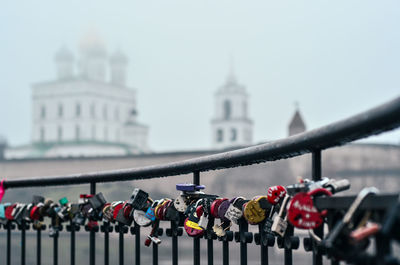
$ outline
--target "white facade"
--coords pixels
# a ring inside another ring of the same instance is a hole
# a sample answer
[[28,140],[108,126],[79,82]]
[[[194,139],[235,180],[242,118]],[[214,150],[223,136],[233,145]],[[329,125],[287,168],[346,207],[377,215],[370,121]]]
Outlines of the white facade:
[[235,76],[231,73],[228,77],[225,84],[216,91],[215,98],[215,115],[211,122],[212,132],[212,147],[219,149],[233,147],[252,145],[253,126],[253,122],[248,116],[248,103],[249,97],[244,86],[237,83]]
[[[113,54],[109,60],[102,43],[93,38],[81,43],[81,54],[76,66],[72,53],[65,48],[61,49],[55,56],[57,80],[48,82],[36,83],[32,88],[32,126],[31,139],[32,145],[8,150],[6,154],[8,158],[19,158],[33,156],[55,157],[60,156],[89,156],[118,155],[148,152],[147,138],[148,134],[148,127],[137,122],[136,91],[126,86],[126,74],[127,58],[120,52]],[[78,75],[74,75],[74,66],[78,69]],[[110,81],[107,81],[107,69],[110,73]]]

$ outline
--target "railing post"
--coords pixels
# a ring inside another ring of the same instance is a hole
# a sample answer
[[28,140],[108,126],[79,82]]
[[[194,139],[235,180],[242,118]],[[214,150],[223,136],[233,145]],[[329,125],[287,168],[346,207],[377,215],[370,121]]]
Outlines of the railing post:
[[178,265],[178,227],[177,223],[174,219],[172,222],[171,220],[171,229],[172,247],[172,265]]
[[103,222],[104,236],[104,265],[109,265],[109,240],[110,224],[107,220],[106,222]]
[[21,223],[20,227],[21,229],[21,265],[25,265],[25,261],[26,261],[25,257],[26,251],[26,225],[25,220],[22,220]]
[[12,225],[10,221],[8,221],[6,226],[7,230],[7,265],[11,265],[11,227]]
[[74,224],[72,220],[70,222],[70,241],[71,239],[70,246],[70,263],[71,265],[75,265],[75,222]]
[[131,227],[131,234],[134,234],[135,236],[135,265],[140,265],[141,261],[140,256],[141,256],[140,251],[140,227],[135,221],[134,223],[134,227]]
[[122,265],[124,264],[124,225],[122,223],[118,223],[119,242],[119,264]]
[[[321,156],[321,150],[316,150],[312,152],[312,180],[317,181],[321,180],[322,173]],[[322,255],[316,251],[313,247],[313,265],[322,265]],[[319,236],[321,238],[323,238],[323,224],[322,226],[314,230],[315,234]]]
[[[194,238],[193,241],[193,264],[196,265],[200,265],[200,238]],[[195,171],[194,173],[193,171],[193,184],[198,185],[200,185],[200,173],[199,171]]]
[[[92,228],[90,231],[90,251],[89,256],[90,254],[90,265],[95,265],[95,232]],[[96,184],[95,182],[91,182],[90,185],[90,194],[95,195],[96,193]]]
[[42,229],[41,224],[38,224],[37,231],[37,241],[36,246],[37,244],[36,248],[37,246],[36,261],[37,265],[40,265],[41,263],[41,231]]

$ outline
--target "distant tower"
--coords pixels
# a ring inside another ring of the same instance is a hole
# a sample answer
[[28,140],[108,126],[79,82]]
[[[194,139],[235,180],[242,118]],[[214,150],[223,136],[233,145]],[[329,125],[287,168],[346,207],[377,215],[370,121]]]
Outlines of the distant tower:
[[295,103],[296,109],[295,113],[289,124],[289,130],[288,132],[289,136],[290,136],[301,133],[306,131],[306,126],[301,116],[299,109],[298,103]]
[[219,88],[215,94],[215,115],[211,122],[212,132],[212,147],[218,149],[241,146],[246,146],[252,144],[253,126],[253,122],[248,116],[248,99],[249,97],[244,86],[243,86],[238,83],[234,74],[232,64],[231,67],[230,72],[224,85]]
[[74,73],[73,74],[74,62],[74,57],[71,51],[66,48],[67,47],[63,47],[56,53],[55,58],[55,60],[57,72],[57,76],[59,80],[63,80],[72,78]]
[[105,82],[106,78],[107,57],[107,53],[103,42],[99,36],[94,32],[89,32],[82,40],[80,44],[81,59],[80,64],[80,73],[82,77],[88,79],[88,80]]
[[7,147],[7,142],[6,138],[0,135],[0,160],[4,160],[5,156],[4,157],[5,150]]
[[128,62],[128,59],[125,54],[119,50],[117,51],[111,55],[110,61],[111,75],[111,83],[118,85],[125,86],[126,84],[126,70]]

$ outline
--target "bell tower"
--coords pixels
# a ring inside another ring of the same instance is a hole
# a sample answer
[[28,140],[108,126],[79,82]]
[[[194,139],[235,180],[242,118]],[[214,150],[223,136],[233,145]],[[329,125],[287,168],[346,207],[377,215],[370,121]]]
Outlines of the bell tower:
[[248,102],[249,96],[246,91],[246,89],[243,85],[239,84],[233,70],[232,64],[230,71],[225,82],[215,93],[215,106],[214,117],[211,121],[212,135],[212,148],[221,149],[233,147],[247,146],[252,144],[253,126],[253,122],[248,116]]

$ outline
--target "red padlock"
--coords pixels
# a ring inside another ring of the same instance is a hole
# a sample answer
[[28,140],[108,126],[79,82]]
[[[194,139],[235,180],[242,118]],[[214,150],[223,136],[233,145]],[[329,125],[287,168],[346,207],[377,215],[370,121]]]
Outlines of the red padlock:
[[5,215],[6,219],[10,220],[14,220],[14,218],[12,214],[17,205],[18,204],[13,204],[9,206],[5,209]]
[[123,203],[121,202],[119,203],[118,204],[114,206],[113,213],[113,219],[115,220],[117,216],[119,211],[122,209],[123,205]]
[[323,224],[323,218],[327,213],[326,209],[320,213],[314,205],[313,200],[313,196],[322,194],[323,195],[331,196],[333,194],[328,190],[321,188],[319,188],[309,192],[300,192],[293,196],[291,200],[288,205],[287,213],[288,220],[294,227],[302,229],[313,229],[317,228]]
[[210,211],[211,215],[216,218],[220,218],[218,216],[218,211],[219,207],[222,203],[224,201],[229,200],[226,198],[220,198],[215,200],[214,200],[212,204],[211,203]]
[[276,205],[282,197],[283,198],[284,198],[287,192],[285,187],[278,185],[277,186],[273,186],[268,188],[267,194],[267,198],[269,202],[273,205]]
[[188,235],[192,237],[199,237],[203,236],[203,235],[205,231],[202,227],[200,227],[198,223],[194,222],[189,220],[189,217],[185,219],[184,224],[184,228]]

